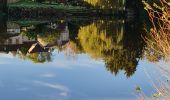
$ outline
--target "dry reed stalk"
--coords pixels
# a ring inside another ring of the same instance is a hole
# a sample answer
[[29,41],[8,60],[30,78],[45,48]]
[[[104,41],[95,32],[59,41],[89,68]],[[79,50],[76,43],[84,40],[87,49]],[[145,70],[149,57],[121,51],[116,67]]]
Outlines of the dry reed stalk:
[[145,8],[148,13],[150,20],[152,24],[152,29],[151,27],[149,34],[150,32],[149,37],[145,37],[144,39],[147,44],[149,56],[153,56],[155,60],[156,58],[154,57],[160,58],[160,56],[163,57],[169,57],[170,55],[170,19],[170,5],[168,1],[166,0],[160,0],[160,4],[159,5],[155,3],[152,5],[143,0],[144,5],[145,3]]
[[[157,67],[163,77],[165,77],[168,81],[170,78],[170,64],[169,60],[168,59],[170,58],[170,2],[167,0],[158,0],[160,1],[159,4],[154,3],[152,4],[148,3],[147,1],[143,1],[146,10],[149,16],[152,27],[149,32],[149,36],[145,37],[144,36],[145,43],[146,41],[147,46],[146,50],[145,55],[149,60],[154,61],[159,61],[159,66]],[[156,92],[156,93],[152,95],[157,97],[156,98],[159,100],[169,100],[170,96],[170,84],[169,86],[168,82],[159,82],[162,84],[158,86],[153,82],[152,83],[153,87],[155,88]],[[149,97],[143,94],[139,96],[140,100],[144,100]],[[161,58],[168,60],[167,62],[165,60],[161,62]],[[153,80],[152,77],[151,80]]]

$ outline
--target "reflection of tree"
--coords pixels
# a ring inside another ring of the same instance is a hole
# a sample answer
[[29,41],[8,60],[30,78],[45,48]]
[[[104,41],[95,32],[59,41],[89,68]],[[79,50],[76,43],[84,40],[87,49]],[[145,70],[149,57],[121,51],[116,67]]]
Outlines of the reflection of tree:
[[52,60],[51,55],[53,55],[49,52],[42,52],[38,53],[34,53],[28,54],[28,58],[34,62],[35,63],[43,63],[47,61],[48,62],[50,62]]
[[[39,32],[38,37],[44,42],[48,44],[48,43],[52,44],[56,42],[59,38],[60,34],[63,29],[55,29],[57,28],[52,29],[51,27],[47,27],[46,25],[42,25],[42,27],[40,24],[38,28]],[[60,25],[62,25],[61,22]]]
[[125,0],[83,0],[94,6],[98,8],[106,9],[119,8],[123,7],[125,3]]
[[111,53],[108,54],[107,58],[105,58],[105,61],[107,69],[112,72],[116,75],[119,71],[120,70],[125,70],[125,73],[127,76],[128,77],[132,75],[133,75],[136,70],[136,68],[138,61],[136,59],[136,51],[128,51],[127,49],[123,49],[121,50],[115,50]]
[[[24,54],[24,52],[20,50],[20,52],[18,52],[18,55],[20,58],[26,60],[24,59],[28,59],[35,63],[40,63],[51,62],[52,60],[52,53],[50,52],[42,52],[30,53]],[[24,49],[23,47],[22,50]]]
[[[80,28],[78,36],[80,41],[81,45],[85,52],[88,52],[92,57],[93,58],[100,58],[106,55],[105,54],[105,53],[110,51],[114,49],[122,49],[122,44],[121,46],[123,35],[120,30],[119,32],[121,33],[116,32],[118,30],[114,28],[116,27],[113,23],[115,22],[108,22],[100,21],[95,23],[94,23],[90,25],[86,26]],[[114,35],[112,37],[112,33],[116,35]],[[109,33],[111,34],[106,34]],[[95,51],[97,50],[98,52]],[[115,34],[114,32],[115,31]]]
[[38,25],[34,25],[34,28],[32,29],[28,29],[25,31],[23,31],[20,33],[26,36],[31,39],[39,39],[37,40],[43,44],[55,44],[60,37],[61,34],[60,33],[65,29],[62,27],[65,27],[65,23],[61,23],[55,22],[57,23],[47,23],[49,24],[45,23],[39,24]]
[[47,33],[39,35],[38,37],[41,42],[42,43],[49,44],[53,44],[59,39],[60,33],[61,32],[57,32],[55,33]]
[[[52,60],[51,55],[52,57],[52,53],[50,52],[46,52],[48,51],[47,49],[49,49],[52,50],[51,45],[55,44],[55,42],[59,39],[60,33],[65,27],[58,25],[55,22],[55,25],[51,25],[46,23],[44,24],[45,23],[41,24],[34,25],[28,26],[23,26],[25,27],[20,26],[25,30],[22,30],[20,34],[21,34],[29,38],[28,41],[23,38],[22,38],[24,42],[21,44],[13,44],[17,46],[16,47],[15,50],[13,49],[15,48],[12,49],[11,45],[7,45],[9,49],[10,47],[11,49],[9,50],[13,50],[15,51],[17,52],[19,58],[24,59],[28,59],[34,62],[35,63],[39,63],[50,62]],[[5,35],[7,38],[8,39],[13,36],[11,33],[9,37],[6,33],[5,31]],[[36,42],[39,44],[37,45],[34,46],[35,43],[36,45]],[[33,50],[33,52],[29,52],[29,50]],[[34,50],[30,48],[37,48]],[[19,34],[16,34],[17,37]],[[41,41],[36,41],[38,40],[42,40]],[[0,42],[4,45],[6,45],[2,43],[3,42]],[[56,26],[60,26],[59,28]],[[2,35],[1,35],[2,39],[3,38]],[[6,41],[6,39],[3,40]],[[40,43],[45,43],[43,44]],[[46,44],[47,45],[43,45],[45,44]],[[47,46],[48,46],[50,47],[46,47]],[[46,49],[44,48],[48,48]]]
[[[36,28],[25,30],[27,31],[22,32],[22,34],[23,34],[30,38],[34,38],[38,40],[39,43],[40,41],[40,45],[44,46],[51,45],[55,44],[59,38],[60,36],[61,30],[62,32],[63,28],[61,25],[62,28],[58,28],[55,26],[57,26],[56,24],[52,26],[53,25],[47,24],[40,24],[33,26]],[[34,53],[28,53],[28,50],[31,48],[29,47],[27,48],[20,48],[19,58],[20,57],[22,59],[28,59],[34,62],[35,63],[40,63],[49,62],[53,59],[51,58],[52,54],[51,52],[41,52],[37,51]]]
[[[136,27],[132,28],[128,27],[131,25],[127,25],[126,28],[125,27],[122,21],[98,21],[96,22],[91,24],[87,26],[81,27],[79,31],[78,37],[81,45],[84,51],[84,52],[88,53],[91,57],[97,59],[101,59],[105,62],[107,69],[115,74],[116,74],[121,70],[125,70],[125,73],[128,77],[132,75],[136,71],[136,67],[138,62],[137,58],[140,58],[142,54],[143,44],[140,33],[135,33]],[[125,33],[123,29],[127,29]],[[134,33],[129,33],[132,32]]]
[[37,35],[34,31],[30,30],[26,30],[28,31],[23,31],[19,34],[23,34],[21,35],[28,37],[30,39],[36,39],[37,37]]
[[[143,41],[142,41],[140,32],[142,27],[138,25],[142,23],[135,24],[130,22],[126,23],[125,24],[123,20],[96,20],[92,23],[91,24],[91,20],[82,21],[76,20],[74,21],[72,20],[68,22],[68,24],[63,23],[51,24],[44,24],[34,25],[34,28],[29,29],[25,31],[26,36],[28,36],[34,33],[35,35],[35,39],[37,39],[41,45],[46,47],[47,46],[58,49],[61,51],[65,51],[66,55],[69,56],[75,57],[76,54],[83,53],[83,52],[89,54],[92,58],[97,59],[102,59],[105,63],[106,67],[110,72],[115,74],[116,75],[119,71],[124,70],[126,75],[129,77],[129,76],[133,75],[136,70],[136,67],[138,63],[138,59],[136,58],[141,58],[141,56],[143,52],[143,45],[144,47]],[[51,56],[52,54],[48,52],[42,52],[36,51],[36,53],[28,53],[30,46],[27,48],[28,47],[19,48],[19,53],[18,55],[23,59],[29,59],[34,62],[37,63],[42,63],[46,62],[51,61]],[[60,46],[55,45],[55,42],[58,41],[61,34],[66,27],[66,25],[68,25],[70,39],[67,39],[70,41],[66,41],[62,44],[62,48],[58,47]],[[42,45],[44,41],[45,45]],[[37,37],[38,34],[38,39]]]

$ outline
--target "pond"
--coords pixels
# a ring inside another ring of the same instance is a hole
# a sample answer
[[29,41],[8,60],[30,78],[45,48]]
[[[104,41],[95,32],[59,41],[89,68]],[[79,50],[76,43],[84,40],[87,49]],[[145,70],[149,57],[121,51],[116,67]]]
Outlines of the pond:
[[3,100],[136,100],[140,98],[137,95],[137,90],[141,90],[148,96],[152,94],[155,90],[150,79],[151,77],[156,78],[160,77],[158,72],[155,68],[153,64],[143,57],[146,45],[142,37],[146,36],[144,29],[145,24],[142,20],[134,19],[136,20],[128,19],[107,17],[101,18],[97,17],[76,17],[49,19],[17,19],[7,18],[2,16],[0,19],[0,99]]

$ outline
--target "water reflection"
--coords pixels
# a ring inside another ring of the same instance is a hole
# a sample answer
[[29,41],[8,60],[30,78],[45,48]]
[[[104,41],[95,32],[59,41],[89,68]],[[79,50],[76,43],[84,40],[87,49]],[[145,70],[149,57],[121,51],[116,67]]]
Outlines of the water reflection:
[[96,8],[109,9],[120,9],[118,10],[123,9],[124,9],[125,5],[125,0],[106,0],[108,1],[102,0],[85,0],[83,1],[87,2],[93,6],[98,7]]
[[22,59],[29,59],[35,63],[39,63],[52,62],[53,60],[52,56],[55,49],[61,52],[65,52],[67,56],[74,57],[78,54],[83,54],[83,53],[87,54],[92,58],[96,60],[104,60],[105,64],[107,70],[116,75],[122,70],[125,71],[125,75],[128,77],[132,76],[135,72],[140,58],[142,57],[144,46],[145,45],[143,40],[141,37],[143,31],[142,23],[133,21],[127,21],[123,19],[97,19],[89,20],[88,18],[80,19],[63,20],[51,21],[46,21],[24,20],[19,20],[13,21],[9,20],[5,21],[1,21],[0,26],[0,33],[1,31],[0,38],[1,38],[0,49],[1,52],[7,53],[11,52],[15,56],[17,56]]

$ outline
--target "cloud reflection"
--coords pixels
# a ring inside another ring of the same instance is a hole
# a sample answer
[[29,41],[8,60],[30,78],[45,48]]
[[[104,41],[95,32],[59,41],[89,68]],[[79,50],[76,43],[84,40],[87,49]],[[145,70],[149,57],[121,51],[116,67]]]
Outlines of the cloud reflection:
[[56,76],[55,74],[50,73],[46,73],[39,76],[47,78],[52,78]]
[[34,83],[42,86],[50,88],[55,89],[61,92],[59,94],[60,96],[64,96],[64,97],[68,96],[69,91],[70,92],[69,88],[66,87],[66,86],[59,84],[53,84],[41,81],[36,80],[32,82],[34,82]]

